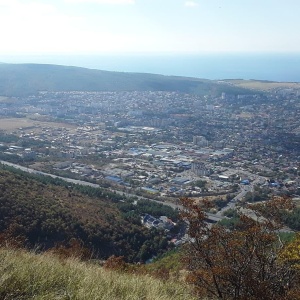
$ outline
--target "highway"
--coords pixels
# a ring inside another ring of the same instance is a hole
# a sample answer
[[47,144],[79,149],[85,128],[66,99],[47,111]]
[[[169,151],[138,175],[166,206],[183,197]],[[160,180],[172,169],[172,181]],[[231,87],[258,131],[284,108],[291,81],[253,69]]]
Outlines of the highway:
[[[46,176],[49,176],[53,178],[58,178],[67,182],[80,185],[88,186],[96,188],[101,188],[105,190],[110,192],[114,192],[120,195],[124,195],[128,198],[133,197],[137,197],[138,200],[144,200],[153,201],[173,208],[174,209],[182,209],[182,206],[171,202],[163,202],[159,201],[146,197],[140,196],[130,193],[116,190],[109,188],[104,188],[97,184],[81,180],[73,179],[38,171],[34,169],[22,166],[12,163],[6,161],[0,160],[0,163],[4,165],[10,166],[28,173]],[[220,220],[224,218],[223,213],[230,209],[234,209],[239,201],[246,195],[246,193],[252,190],[255,184],[264,182],[265,178],[258,176],[256,176],[254,181],[248,185],[241,186],[241,190],[239,194],[234,197],[228,204],[227,206],[223,208],[215,214],[207,214],[209,218],[216,220]]]
[[100,188],[109,192],[114,192],[118,194],[123,196],[124,195],[128,198],[133,197],[137,197],[138,200],[147,200],[159,203],[173,208],[174,209],[178,209],[182,208],[182,206],[174,203],[168,202],[163,202],[152,199],[147,197],[139,196],[136,195],[131,193],[121,191],[110,188],[104,188],[97,184],[88,182],[86,181],[68,178],[39,171],[36,170],[31,168],[26,167],[6,161],[0,160],[0,163],[4,165],[10,166],[14,168],[18,169],[31,174],[43,175],[44,176],[49,176],[53,178],[57,178],[71,183],[80,185],[93,187],[96,188]]

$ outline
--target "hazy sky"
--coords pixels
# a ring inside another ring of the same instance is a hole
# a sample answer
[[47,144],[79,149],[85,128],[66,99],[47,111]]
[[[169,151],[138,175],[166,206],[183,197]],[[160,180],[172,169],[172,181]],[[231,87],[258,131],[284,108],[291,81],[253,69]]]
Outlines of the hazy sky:
[[299,33],[300,25],[300,0],[140,0],[0,0],[0,54],[87,54],[118,53],[155,52],[159,53],[166,52],[182,53],[217,52],[300,52],[300,37]]

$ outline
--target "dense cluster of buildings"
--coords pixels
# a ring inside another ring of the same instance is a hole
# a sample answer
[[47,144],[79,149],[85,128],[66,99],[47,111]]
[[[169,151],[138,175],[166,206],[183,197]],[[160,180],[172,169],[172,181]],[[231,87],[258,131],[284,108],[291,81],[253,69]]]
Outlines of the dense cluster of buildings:
[[[10,103],[0,103],[2,123],[9,118],[26,118],[32,120],[32,125],[5,131],[1,135],[9,133],[19,137],[17,142],[3,140],[1,147],[5,155],[19,155],[25,162],[43,170],[61,172],[75,176],[84,177],[88,180],[106,182],[120,188],[154,196],[168,197],[184,195],[190,196],[211,193],[231,193],[242,180],[251,180],[251,175],[261,176],[279,184],[271,187],[275,192],[299,193],[300,121],[300,104],[298,91],[275,90],[269,93],[240,95],[235,96],[224,93],[219,97],[184,94],[173,92],[42,92],[37,95],[15,100]],[[198,187],[196,183],[200,179],[206,182],[205,186]]]

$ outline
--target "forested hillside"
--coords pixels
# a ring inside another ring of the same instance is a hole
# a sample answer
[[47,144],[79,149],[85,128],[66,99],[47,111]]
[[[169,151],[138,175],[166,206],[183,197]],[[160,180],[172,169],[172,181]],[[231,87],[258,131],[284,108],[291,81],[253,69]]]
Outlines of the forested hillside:
[[[60,245],[68,247],[70,240],[76,239],[92,252],[94,257],[105,259],[111,255],[124,256],[127,261],[144,261],[169,247],[165,237],[155,230],[149,230],[138,224],[133,224],[125,213],[120,211],[115,202],[102,195],[101,191],[87,191],[83,188],[80,193],[80,186],[76,188],[69,186],[51,184],[45,177],[40,182],[22,172],[14,173],[8,170],[0,169],[0,231],[7,237],[18,237],[23,240],[26,246],[30,248],[35,247],[44,250]],[[88,196],[89,192],[95,196]]]
[[113,72],[82,68],[53,65],[25,64],[0,64],[0,96],[19,96],[33,94],[39,91],[176,91],[184,93],[208,94],[212,92],[219,96],[223,92],[230,92],[234,94],[245,93],[245,89],[227,84],[209,80],[193,78],[135,73]]

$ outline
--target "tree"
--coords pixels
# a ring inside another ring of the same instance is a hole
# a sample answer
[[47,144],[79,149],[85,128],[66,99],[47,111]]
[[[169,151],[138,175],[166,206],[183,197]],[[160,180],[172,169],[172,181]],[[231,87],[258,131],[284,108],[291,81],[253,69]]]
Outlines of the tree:
[[274,199],[264,204],[251,205],[252,214],[255,218],[239,213],[240,220],[235,229],[231,230],[219,225],[209,225],[206,221],[205,211],[207,204],[201,207],[185,197],[182,201],[183,207],[182,216],[189,225],[190,242],[186,245],[184,259],[188,272],[187,281],[194,285],[201,299],[205,297],[220,299],[299,299],[295,298],[299,275],[297,269],[292,267],[287,260],[281,259],[279,255],[285,246],[281,240],[278,231],[282,226],[280,218],[280,211],[284,209],[291,209],[291,201],[285,198]]
[[203,180],[197,180],[197,181],[193,183],[193,185],[198,187],[201,188],[205,188],[207,183],[207,181]]
[[280,259],[286,263],[289,263],[293,269],[294,268],[300,270],[300,233],[297,233],[294,239],[284,248],[280,254]]

